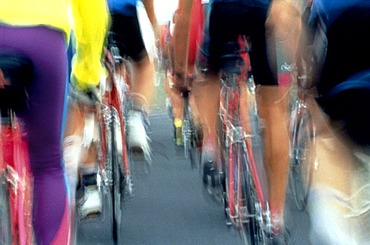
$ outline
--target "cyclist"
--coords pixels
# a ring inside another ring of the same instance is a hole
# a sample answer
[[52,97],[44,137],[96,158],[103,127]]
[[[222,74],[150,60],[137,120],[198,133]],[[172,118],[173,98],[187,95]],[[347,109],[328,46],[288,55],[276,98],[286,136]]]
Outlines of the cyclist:
[[[317,74],[314,74],[318,81],[317,86],[320,98],[319,103],[332,118],[341,117],[333,111],[329,104],[327,105],[325,100],[329,92],[332,88],[340,83],[350,79],[357,80],[363,80],[366,84],[367,78],[361,78],[360,72],[365,72],[369,67],[370,62],[367,58],[369,51],[367,43],[368,35],[361,35],[359,39],[357,36],[369,30],[369,19],[367,15],[370,4],[366,1],[355,1],[357,0],[341,1],[318,0],[313,2],[310,19],[310,25],[316,27],[319,25],[326,30],[325,35],[326,40],[332,42],[327,47],[323,44],[319,46],[315,46],[314,53],[319,56],[322,66],[317,69]],[[367,130],[365,132],[350,123],[346,121],[346,126],[351,128],[344,128],[356,142],[360,144],[369,144],[370,142]],[[325,46],[327,49],[324,54],[318,47]],[[360,120],[361,124],[358,124],[357,127],[367,125]],[[359,32],[354,40],[351,35]],[[356,114],[364,114],[364,111],[356,111]],[[314,41],[318,43],[318,33]],[[348,49],[343,50],[343,47],[348,47]],[[357,78],[351,77],[358,74]],[[342,107],[338,105],[333,105],[336,107]]]
[[35,1],[19,0],[10,1],[0,0],[0,50],[7,49],[15,49],[31,58],[34,68],[34,78],[31,85],[27,89],[29,99],[28,108],[18,112],[19,117],[24,120],[29,146],[34,188],[33,209],[33,221],[36,243],[41,245],[52,244],[67,244],[70,230],[69,205],[62,161],[62,154],[61,141],[63,125],[63,112],[65,101],[67,62],[66,49],[71,29],[73,29],[76,37],[76,53],[73,66],[73,83],[76,88],[83,91],[88,91],[98,84],[102,69],[100,61],[108,22],[108,13],[105,1],[98,0],[90,1],[85,0],[75,1],[55,1],[39,0]]
[[[172,31],[170,32],[169,53],[170,62],[169,71],[171,77],[166,86],[166,90],[171,102],[172,107],[175,144],[179,146],[183,144],[182,133],[182,126],[184,106],[184,100],[182,96],[183,89],[191,89],[191,83],[195,82],[196,78],[195,59],[196,59],[197,49],[200,39],[200,31],[202,26],[203,18],[200,0],[195,0],[194,3],[181,1],[178,1],[178,7],[174,14],[170,25]],[[192,93],[190,93],[189,101],[192,111],[192,115],[196,125],[198,125],[198,114]],[[185,86],[185,78],[187,78],[187,83]]]
[[[210,4],[210,12],[208,22],[208,32],[204,39],[210,43],[201,50],[208,57],[209,67],[202,67],[202,71],[208,69],[204,83],[195,83],[192,90],[195,95],[204,132],[202,159],[204,184],[208,184],[207,177],[215,168],[214,163],[218,158],[216,126],[217,122],[219,94],[220,89],[218,71],[223,64],[218,63],[218,58],[229,51],[222,49],[227,42],[237,42],[239,35],[245,34],[251,37],[253,50],[250,56],[256,83],[263,86],[258,86],[257,97],[260,115],[264,123],[264,133],[263,131],[265,162],[268,172],[270,195],[269,199],[272,216],[274,241],[278,243],[284,236],[284,224],[283,220],[285,200],[285,194],[289,159],[289,139],[285,121],[288,111],[286,94],[289,87],[277,86],[275,54],[275,41],[279,40],[283,47],[287,63],[293,64],[300,30],[301,15],[304,9],[306,1],[270,0],[251,1],[247,0],[212,0]],[[286,29],[288,25],[290,28],[288,33]]]
[[[114,34],[119,50],[125,54],[130,58],[131,69],[130,74],[130,85],[132,108],[129,113],[128,125],[128,144],[130,148],[136,151],[142,152],[148,161],[150,158],[150,148],[146,131],[147,115],[147,111],[152,99],[154,87],[155,71],[154,57],[153,52],[154,38],[152,31],[146,32],[142,23],[139,23],[141,17],[138,14],[138,4],[143,3],[156,38],[159,34],[159,29],[157,25],[157,21],[154,10],[153,0],[108,0],[108,4],[112,20],[111,30]],[[153,43],[147,44],[152,39]]]
[[166,49],[168,60],[168,64],[167,68],[165,72],[165,90],[168,97],[168,103],[170,104],[171,108],[168,109],[170,113],[171,118],[173,121],[174,135],[174,139],[175,145],[180,146],[183,144],[182,133],[182,129],[183,111],[184,103],[180,91],[174,89],[174,79],[172,75],[173,66],[174,62],[174,49],[175,41],[173,37],[174,31],[176,27],[176,20],[178,15],[178,11],[175,11],[169,24],[169,31],[167,35],[168,39]]
[[[314,0],[311,10],[309,25],[314,29],[306,36],[310,37],[308,44],[312,44],[312,54],[315,59],[313,74],[309,74],[318,91],[318,103],[330,120],[328,128],[334,140],[330,141],[327,135],[323,136],[331,150],[324,151],[324,160],[329,159],[321,165],[322,171],[318,171],[315,186],[311,191],[310,212],[312,223],[310,238],[314,244],[368,244],[369,238],[368,234],[369,222],[368,210],[369,190],[369,151],[370,137],[368,127],[370,120],[370,112],[367,106],[368,102],[370,81],[369,76],[370,62],[368,58],[370,54],[368,33],[370,29],[370,2],[357,0],[340,1],[336,0]],[[328,175],[329,170],[331,178],[335,178],[335,182],[331,181]],[[319,139],[319,144],[324,140]]]

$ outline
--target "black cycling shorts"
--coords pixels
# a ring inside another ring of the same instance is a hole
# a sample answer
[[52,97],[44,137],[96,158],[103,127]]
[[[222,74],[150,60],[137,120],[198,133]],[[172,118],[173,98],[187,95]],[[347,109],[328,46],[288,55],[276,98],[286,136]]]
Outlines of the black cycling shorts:
[[227,43],[237,42],[239,35],[245,35],[249,37],[252,43],[252,50],[249,54],[255,80],[256,84],[267,85],[277,85],[277,81],[275,78],[276,71],[272,71],[269,62],[267,54],[267,48],[265,30],[265,23],[268,12],[268,8],[264,8],[228,3],[214,3],[211,8],[209,23],[209,47],[208,62],[213,70],[217,71],[225,66],[219,58],[223,56],[231,53],[225,45]]
[[122,55],[126,55],[135,61],[139,61],[144,58],[147,54],[143,40],[140,27],[138,19],[136,12],[133,16],[125,16],[118,13],[114,13],[111,15],[112,21],[111,31],[114,33],[114,37],[118,47]]

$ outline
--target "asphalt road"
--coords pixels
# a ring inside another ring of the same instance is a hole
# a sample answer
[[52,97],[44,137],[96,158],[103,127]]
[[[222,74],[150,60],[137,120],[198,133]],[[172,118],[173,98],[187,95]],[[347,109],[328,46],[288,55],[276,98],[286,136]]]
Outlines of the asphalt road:
[[[202,245],[212,244],[216,245],[243,244],[235,231],[226,226],[222,207],[208,200],[202,192],[200,175],[198,170],[191,169],[190,162],[183,157],[182,152],[174,146],[171,135],[172,131],[171,121],[163,111],[157,111],[151,118],[151,133],[153,156],[153,162],[148,173],[141,162],[137,162],[132,166],[134,178],[134,196],[124,203],[122,233],[123,237],[122,244],[129,245]],[[88,220],[84,220],[79,224],[77,244],[113,244],[111,236],[112,232],[109,225],[110,218],[107,214]],[[308,238],[309,221],[307,213],[296,210],[292,202],[288,191],[287,195],[286,218],[286,224],[290,232],[290,245],[309,245]],[[104,198],[105,202],[109,202],[108,198]]]

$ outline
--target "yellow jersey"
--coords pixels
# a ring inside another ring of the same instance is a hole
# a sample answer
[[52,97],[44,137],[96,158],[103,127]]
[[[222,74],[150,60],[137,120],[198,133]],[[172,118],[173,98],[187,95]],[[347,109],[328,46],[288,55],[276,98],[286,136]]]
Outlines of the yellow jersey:
[[0,0],[0,23],[13,26],[38,26],[42,25],[51,28],[59,30],[65,33],[67,44],[72,30],[74,31],[76,54],[73,61],[73,75],[77,78],[79,89],[84,89],[98,84],[101,75],[102,69],[101,59],[103,47],[107,32],[108,24],[108,8],[105,0]]

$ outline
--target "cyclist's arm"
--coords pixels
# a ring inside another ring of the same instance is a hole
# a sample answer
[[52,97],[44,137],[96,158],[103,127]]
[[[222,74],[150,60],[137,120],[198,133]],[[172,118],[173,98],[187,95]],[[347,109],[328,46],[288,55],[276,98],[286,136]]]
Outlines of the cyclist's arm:
[[154,4],[154,0],[143,0],[143,3],[149,19],[152,25],[155,32],[155,33],[157,40],[159,37],[159,31],[158,24],[155,12]]
[[106,36],[108,25],[108,11],[105,0],[72,0],[73,29],[76,40],[76,55],[74,56],[72,73],[77,82],[76,86],[82,90],[86,90],[90,87],[98,85],[102,70],[102,66],[101,62],[103,46]]

